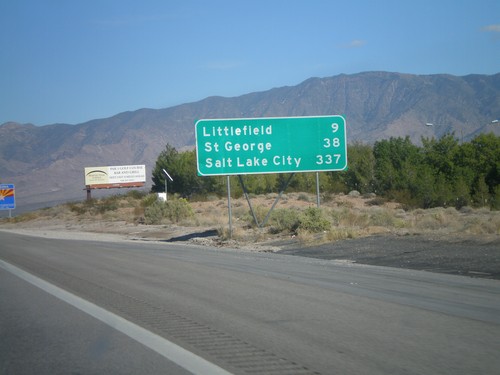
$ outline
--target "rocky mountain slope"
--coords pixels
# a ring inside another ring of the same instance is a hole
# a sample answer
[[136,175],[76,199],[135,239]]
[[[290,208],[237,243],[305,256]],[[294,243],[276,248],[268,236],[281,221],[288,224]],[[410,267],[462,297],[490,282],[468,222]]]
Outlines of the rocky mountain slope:
[[437,137],[453,131],[457,137],[466,140],[481,132],[494,132],[500,135],[500,126],[490,121],[500,118],[500,75],[472,75],[461,77],[446,75],[416,75],[382,72],[368,72],[351,75],[341,75],[324,78],[311,78],[295,86],[277,88],[230,98],[210,97],[200,101],[163,109],[144,109],[121,113],[107,119],[98,119],[75,125],[59,124],[36,126],[30,124],[6,123],[0,126],[0,182],[16,184],[16,201],[18,206],[49,205],[56,202],[83,198],[83,167],[112,165],[145,164],[150,173],[158,155],[168,142],[179,149],[195,146],[194,125],[197,119],[206,118],[303,116],[341,114],[346,117],[348,130],[347,141],[372,143],[379,139],[408,136],[417,144],[422,137]]

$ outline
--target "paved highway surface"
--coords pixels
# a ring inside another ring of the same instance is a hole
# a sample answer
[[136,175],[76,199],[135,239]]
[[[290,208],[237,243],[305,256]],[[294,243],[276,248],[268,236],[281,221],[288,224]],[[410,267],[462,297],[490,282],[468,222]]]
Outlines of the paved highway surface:
[[181,374],[185,373],[292,374],[497,374],[500,367],[500,281],[384,267],[368,266],[284,255],[223,250],[162,243],[76,241],[39,238],[0,232],[0,374],[123,374],[134,373]]

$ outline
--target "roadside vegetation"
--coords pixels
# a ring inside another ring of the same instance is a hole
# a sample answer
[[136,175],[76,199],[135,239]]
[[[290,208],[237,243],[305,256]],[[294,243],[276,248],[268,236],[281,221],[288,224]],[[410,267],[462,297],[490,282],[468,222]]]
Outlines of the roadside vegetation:
[[[82,225],[99,222],[104,232],[105,222],[161,229],[183,227],[188,232],[216,229],[221,240],[234,239],[249,243],[290,238],[298,239],[306,243],[327,242],[376,234],[391,233],[402,235],[422,234],[450,239],[466,236],[481,238],[500,236],[500,138],[492,134],[481,134],[469,142],[461,143],[452,135],[446,135],[440,139],[422,139],[422,146],[416,146],[407,138],[393,138],[376,142],[373,146],[357,143],[348,147],[349,171],[320,174],[321,205],[318,209],[316,202],[316,174],[302,173],[295,176],[263,228],[257,226],[237,178],[231,178],[233,233],[228,232],[228,213],[225,177],[199,177],[196,173],[195,151],[179,152],[168,144],[158,158],[153,173],[153,184],[151,194],[133,190],[125,194],[78,202],[73,202],[1,220],[0,224],[60,221],[69,227],[74,223]],[[256,219],[260,224],[268,214],[280,188],[288,176],[281,174],[244,176]],[[174,177],[174,183],[169,183],[169,197],[167,202],[158,200],[156,192],[164,191],[163,167]]]
[[[316,204],[316,195],[295,192],[284,194],[263,228],[257,228],[245,197],[232,198],[233,229],[231,239],[247,243],[289,239],[299,240],[305,244],[322,243],[377,234],[416,235],[421,234],[442,239],[454,239],[465,236],[474,236],[486,239],[500,235],[500,212],[485,207],[479,208],[465,206],[460,209],[438,207],[426,209],[403,209],[399,203],[371,195],[326,193],[322,195],[320,209]],[[112,231],[118,227],[130,227],[139,232],[142,228],[159,232],[158,237],[164,236],[171,228],[184,228],[185,233],[216,230],[221,241],[229,240],[227,198],[220,198],[214,195],[189,200],[172,195],[167,202],[158,201],[155,193],[147,194],[136,191],[131,191],[126,194],[79,202],[73,202],[1,220],[1,224],[21,226],[39,223],[42,228],[52,222],[63,223],[69,229],[96,231]],[[257,219],[260,223],[268,213],[278,194],[250,195],[250,197]]]
[[[396,201],[405,209],[444,207],[487,207],[493,210],[500,210],[500,137],[491,133],[479,135],[469,142],[461,142],[452,134],[447,134],[438,140],[434,138],[423,138],[421,146],[414,145],[409,138],[393,138],[376,142],[373,146],[360,143],[348,145],[348,171],[320,173],[320,190],[325,193],[336,194],[348,194],[351,190],[359,191],[362,195],[373,194],[381,198]],[[153,173],[153,192],[160,192],[164,190],[163,168],[176,178],[169,190],[187,198],[209,195],[225,196],[226,188],[225,177],[197,177],[195,151],[178,152],[174,147],[168,145],[158,158]],[[267,194],[279,191],[288,177],[286,174],[245,175],[245,185],[252,194]],[[295,174],[286,192],[298,192],[315,193],[316,178],[314,173]],[[237,177],[231,177],[232,194],[237,198],[243,194]]]

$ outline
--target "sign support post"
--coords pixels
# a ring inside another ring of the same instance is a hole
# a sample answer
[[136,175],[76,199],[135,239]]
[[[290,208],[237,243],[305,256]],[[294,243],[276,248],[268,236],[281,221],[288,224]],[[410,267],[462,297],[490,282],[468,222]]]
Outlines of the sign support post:
[[227,177],[227,186],[228,202],[228,206],[229,226],[229,239],[232,239],[232,216],[231,197],[230,178],[229,174]]
[[[254,118],[218,119],[202,119],[195,123],[197,170],[199,176],[237,175],[241,184],[256,224],[260,227],[266,224],[270,214],[294,174],[298,172],[316,172],[317,198],[317,205],[320,206],[319,183],[319,171],[342,171],[347,169],[346,120],[341,116],[327,116]],[[251,204],[241,174],[291,173],[291,175],[263,222],[259,224]]]
[[165,186],[164,191],[165,189],[165,198],[166,202],[168,200],[167,189],[167,176],[169,180],[170,179],[171,182],[173,182],[173,180],[172,178],[165,169],[162,169],[164,176],[164,180]]
[[317,204],[317,208],[320,208],[320,194],[319,177],[319,172],[316,172],[316,186]]

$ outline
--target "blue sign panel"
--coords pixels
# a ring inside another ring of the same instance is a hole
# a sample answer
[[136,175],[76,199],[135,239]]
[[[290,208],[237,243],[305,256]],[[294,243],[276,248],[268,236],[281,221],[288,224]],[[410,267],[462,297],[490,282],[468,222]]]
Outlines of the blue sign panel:
[[0,184],[0,210],[15,209],[15,188],[13,184]]

